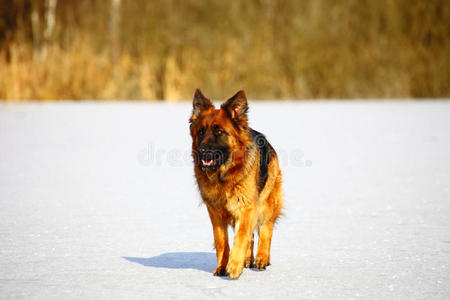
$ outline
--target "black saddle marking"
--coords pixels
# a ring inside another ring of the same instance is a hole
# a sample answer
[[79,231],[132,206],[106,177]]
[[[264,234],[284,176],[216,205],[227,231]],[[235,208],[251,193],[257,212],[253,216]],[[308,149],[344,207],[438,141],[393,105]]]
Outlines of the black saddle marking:
[[264,187],[268,177],[268,164],[270,163],[270,159],[272,155],[273,148],[272,147],[263,134],[252,129],[250,129],[250,135],[253,140],[254,144],[258,147],[258,150],[260,154],[260,161],[259,165],[260,169],[260,173],[258,185],[258,194],[262,191]]

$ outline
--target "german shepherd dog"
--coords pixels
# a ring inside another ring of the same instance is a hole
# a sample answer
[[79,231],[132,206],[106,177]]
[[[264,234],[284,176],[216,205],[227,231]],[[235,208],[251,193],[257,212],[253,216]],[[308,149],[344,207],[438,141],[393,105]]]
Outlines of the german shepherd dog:
[[[193,99],[193,111],[190,120],[190,131],[192,138],[192,153],[195,165],[194,169],[200,193],[208,211],[212,224],[218,265],[214,272],[216,276],[229,276],[234,279],[240,276],[244,267],[255,267],[260,270],[265,269],[270,263],[270,249],[274,224],[280,215],[283,206],[281,187],[282,183],[277,154],[264,135],[250,128],[247,119],[248,104],[244,91],[240,91],[221,105],[220,109],[216,109],[210,100],[197,89]],[[227,225],[233,226],[235,233],[232,251],[229,250]],[[258,250],[255,259],[253,253],[255,228],[258,232]]]

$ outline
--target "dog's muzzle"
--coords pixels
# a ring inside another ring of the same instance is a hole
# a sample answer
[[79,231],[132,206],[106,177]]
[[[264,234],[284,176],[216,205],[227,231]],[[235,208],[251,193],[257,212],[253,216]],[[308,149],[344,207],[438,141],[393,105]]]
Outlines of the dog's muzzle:
[[210,170],[218,168],[220,165],[224,164],[227,157],[227,150],[223,149],[214,148],[206,146],[200,146],[197,152],[198,160],[202,168],[203,169]]

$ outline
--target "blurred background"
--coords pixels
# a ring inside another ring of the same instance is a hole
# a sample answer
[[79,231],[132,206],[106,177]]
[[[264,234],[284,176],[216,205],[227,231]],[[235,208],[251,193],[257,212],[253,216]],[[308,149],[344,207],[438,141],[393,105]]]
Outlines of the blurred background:
[[199,87],[209,96],[215,99],[226,99],[240,89],[245,89],[250,99],[399,98],[450,98],[450,0],[307,0],[299,1],[277,0],[228,1],[218,0],[153,0],[75,0],[0,0],[0,99],[11,100],[107,99],[156,100],[174,101],[184,99],[191,99],[195,88]]

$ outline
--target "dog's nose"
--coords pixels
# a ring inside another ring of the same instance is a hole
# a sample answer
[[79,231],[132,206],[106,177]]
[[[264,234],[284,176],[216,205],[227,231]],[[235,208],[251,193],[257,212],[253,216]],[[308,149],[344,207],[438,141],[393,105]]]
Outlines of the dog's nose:
[[208,151],[208,147],[204,145],[202,146],[200,146],[198,150],[200,154],[203,154],[207,152]]

